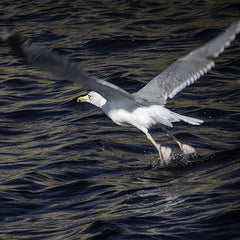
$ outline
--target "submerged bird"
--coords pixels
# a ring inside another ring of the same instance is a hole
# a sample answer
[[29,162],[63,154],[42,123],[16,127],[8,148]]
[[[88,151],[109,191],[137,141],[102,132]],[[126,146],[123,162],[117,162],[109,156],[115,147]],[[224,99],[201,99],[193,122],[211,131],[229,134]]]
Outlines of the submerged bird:
[[[216,58],[219,54],[223,52],[225,47],[229,46],[231,42],[240,31],[240,20],[237,20],[221,34],[207,43],[175,61],[164,71],[158,75],[142,88],[138,91],[132,94],[113,84],[101,79],[91,77],[84,71],[80,67],[78,63],[60,54],[53,50],[35,43],[30,40],[25,40],[17,33],[13,29],[12,31],[5,29],[2,34],[2,38],[14,49],[16,53],[24,59],[26,63],[44,71],[49,72],[61,78],[84,85],[92,90],[90,93],[77,99],[78,102],[88,102],[102,109],[105,114],[114,122],[119,125],[126,126],[133,126],[145,133],[147,137],[158,151],[161,160],[169,160],[172,151],[171,148],[163,146],[155,142],[148,130],[156,124],[162,124],[171,128],[173,122],[183,121],[193,125],[200,125],[203,121],[195,118],[184,116],[168,110],[165,106],[168,98],[172,98],[183,89],[197,80],[214,66],[214,62],[211,58]],[[188,154],[195,153],[195,149],[189,145],[181,143],[172,136],[177,143],[184,154]]]

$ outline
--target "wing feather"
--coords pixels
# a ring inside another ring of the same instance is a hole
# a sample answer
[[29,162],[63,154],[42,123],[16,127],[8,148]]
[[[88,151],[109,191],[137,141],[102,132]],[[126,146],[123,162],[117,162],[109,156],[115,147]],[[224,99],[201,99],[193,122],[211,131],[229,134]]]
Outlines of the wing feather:
[[137,106],[131,94],[119,87],[113,84],[100,79],[95,78],[90,76],[81,68],[79,63],[72,60],[70,58],[55,51],[39,44],[33,43],[30,39],[22,40],[22,37],[14,31],[9,31],[6,28],[2,34],[2,37],[19,56],[21,56],[26,63],[35,67],[40,70],[50,73],[62,79],[68,80],[72,82],[78,83],[88,88],[101,94],[104,98],[113,102],[120,105],[126,104],[128,105]]
[[212,57],[216,58],[219,54],[223,52],[225,48],[229,46],[231,42],[235,39],[236,35],[240,32],[240,20],[236,21],[221,34],[201,47],[198,48],[186,55],[180,58],[174,62],[164,71],[158,75],[154,78],[147,84],[137,92],[133,94],[134,98],[139,104],[148,105],[158,104],[162,105],[166,104],[168,98],[172,98],[179,92],[187,86],[193,83],[199,79],[203,75],[209,71],[209,70],[215,66],[214,61],[207,58]]

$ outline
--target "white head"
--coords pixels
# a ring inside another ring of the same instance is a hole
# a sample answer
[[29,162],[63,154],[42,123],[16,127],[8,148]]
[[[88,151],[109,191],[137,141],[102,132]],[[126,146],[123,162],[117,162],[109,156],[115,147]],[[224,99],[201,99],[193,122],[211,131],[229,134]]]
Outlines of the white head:
[[106,99],[104,98],[99,94],[93,91],[90,92],[85,96],[78,97],[77,102],[81,103],[82,102],[87,102],[92,104],[100,108],[102,108],[102,106],[106,103]]

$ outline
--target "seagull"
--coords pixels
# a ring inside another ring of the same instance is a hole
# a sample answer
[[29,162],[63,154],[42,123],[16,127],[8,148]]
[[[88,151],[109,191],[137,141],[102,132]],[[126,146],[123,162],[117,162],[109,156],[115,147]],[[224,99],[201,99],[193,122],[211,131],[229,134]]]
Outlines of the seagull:
[[[149,132],[150,128],[156,125],[161,124],[168,127],[173,127],[172,123],[182,121],[194,125],[200,125],[203,121],[198,119],[178,114],[170,110],[165,107],[168,98],[172,98],[183,89],[196,81],[214,67],[214,62],[211,58],[217,58],[230,44],[235,38],[240,31],[240,19],[231,25],[222,33],[202,46],[181,57],[175,61],[164,71],[155,77],[143,87],[139,90],[131,94],[118,86],[101,79],[90,76],[81,68],[79,63],[64,55],[59,53],[52,49],[33,42],[31,39],[25,39],[14,30],[10,30],[6,28],[2,31],[2,39],[7,42],[17,55],[23,58],[24,62],[40,70],[53,74],[59,78],[71,81],[82,85],[91,90],[87,95],[77,98],[77,102],[88,102],[98,107],[115,123],[122,126],[132,126],[142,131],[157,150],[160,158],[164,162],[168,162],[171,157],[172,149],[169,147],[163,146],[155,141]],[[196,150],[190,145],[180,142],[173,135],[169,134],[179,146],[183,154],[195,154]]]

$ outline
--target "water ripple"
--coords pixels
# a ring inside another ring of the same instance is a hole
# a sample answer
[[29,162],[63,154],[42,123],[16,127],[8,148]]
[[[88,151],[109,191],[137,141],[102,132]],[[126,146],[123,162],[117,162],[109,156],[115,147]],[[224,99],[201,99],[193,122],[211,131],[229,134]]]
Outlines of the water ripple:
[[[204,123],[199,127],[176,123],[172,132],[174,136],[185,142],[190,143],[198,150],[198,155],[187,158],[178,154],[167,166],[159,163],[156,151],[141,132],[136,129],[126,128],[117,126],[104,116],[102,112],[90,105],[76,103],[76,97],[87,93],[85,88],[44,74],[24,65],[22,61],[16,58],[4,43],[0,42],[1,67],[0,74],[0,203],[1,239],[176,239],[235,239],[239,237],[240,182],[239,171],[240,154],[239,143],[240,136],[239,79],[239,36],[233,43],[216,61],[216,67],[195,84],[185,89],[166,104],[170,109],[179,113],[203,119]],[[0,2],[1,14],[0,22],[2,26],[10,26],[14,24],[21,33],[74,58],[93,76],[98,76],[118,85],[130,92],[136,91],[168,66],[173,61],[212,38],[224,28],[239,17],[239,1],[212,3],[208,1],[163,2],[153,1],[81,1],[69,2],[47,0],[30,2],[5,0]],[[178,149],[160,128],[156,127],[151,131],[157,141],[174,148],[176,154]]]

